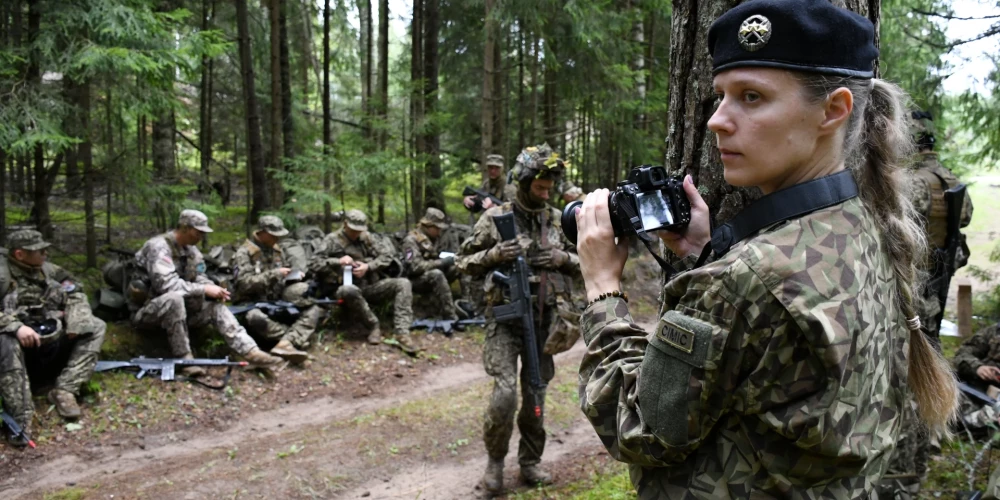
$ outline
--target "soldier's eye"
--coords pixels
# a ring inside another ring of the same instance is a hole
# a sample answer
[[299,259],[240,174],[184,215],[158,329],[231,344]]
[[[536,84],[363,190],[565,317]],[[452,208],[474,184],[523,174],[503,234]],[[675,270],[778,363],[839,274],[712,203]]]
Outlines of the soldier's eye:
[[751,91],[744,92],[744,101],[748,103],[753,103],[758,101],[762,98],[759,93]]

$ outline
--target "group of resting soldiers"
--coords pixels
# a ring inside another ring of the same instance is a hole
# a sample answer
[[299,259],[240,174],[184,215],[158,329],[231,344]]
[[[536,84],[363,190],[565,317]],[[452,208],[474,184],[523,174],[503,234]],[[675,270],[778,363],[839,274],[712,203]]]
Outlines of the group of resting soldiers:
[[[412,293],[427,293],[435,303],[436,316],[444,321],[485,313],[487,330],[483,362],[495,383],[483,428],[490,458],[485,485],[493,492],[502,488],[503,457],[507,454],[517,407],[518,358],[523,351],[521,324],[496,323],[490,309],[504,300],[504,291],[489,277],[494,270],[523,255],[531,270],[530,286],[536,311],[541,376],[546,382],[554,376],[553,353],[570,348],[575,336],[572,278],[579,275],[578,259],[559,227],[559,210],[548,204],[553,198],[576,199],[583,192],[561,177],[566,164],[546,145],[523,150],[512,173],[505,177],[503,157],[489,155],[483,188],[496,198],[479,200],[485,210],[476,225],[459,240],[441,237],[451,227],[444,212],[429,207],[417,226],[397,245],[391,238],[369,231],[366,215],[357,209],[345,212],[342,227],[318,240],[302,241],[291,236],[279,216],[260,216],[256,230],[229,258],[231,274],[223,284],[208,277],[206,261],[198,245],[212,229],[205,214],[195,210],[182,210],[175,229],[149,239],[136,254],[122,286],[132,325],[141,332],[163,332],[172,357],[193,359],[189,330],[213,325],[229,347],[252,367],[269,371],[283,363],[303,363],[325,310],[316,299],[335,300],[366,329],[368,343],[379,344],[389,335],[404,343],[413,322]],[[20,230],[9,235],[7,256],[0,260],[0,393],[5,411],[30,434],[34,405],[31,398],[31,381],[39,386],[57,376],[48,397],[61,417],[72,420],[82,415],[76,398],[96,365],[107,325],[93,314],[80,282],[46,259],[48,244],[36,230]],[[550,477],[537,467],[546,441],[541,415],[533,415],[524,404],[517,420],[521,435],[519,457],[521,476],[530,483],[547,482]],[[226,304],[293,303],[300,313],[283,321],[254,308],[237,317]],[[502,242],[492,216],[514,212],[518,238]],[[391,302],[392,325],[381,325],[370,304]],[[181,370],[186,377],[205,376],[205,368],[185,365]],[[544,401],[544,391],[525,387],[523,397]],[[450,283],[459,279],[463,300],[453,301]]]

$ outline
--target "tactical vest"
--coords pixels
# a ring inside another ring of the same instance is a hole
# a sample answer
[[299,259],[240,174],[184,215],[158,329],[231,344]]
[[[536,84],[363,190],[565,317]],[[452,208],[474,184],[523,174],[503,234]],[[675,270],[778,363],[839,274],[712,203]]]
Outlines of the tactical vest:
[[944,197],[945,191],[954,185],[958,185],[957,181],[950,185],[944,177],[934,172],[931,167],[919,167],[914,170],[914,175],[926,183],[930,189],[930,207],[926,215],[926,227],[928,242],[934,248],[942,248],[946,245],[947,229],[947,207]]

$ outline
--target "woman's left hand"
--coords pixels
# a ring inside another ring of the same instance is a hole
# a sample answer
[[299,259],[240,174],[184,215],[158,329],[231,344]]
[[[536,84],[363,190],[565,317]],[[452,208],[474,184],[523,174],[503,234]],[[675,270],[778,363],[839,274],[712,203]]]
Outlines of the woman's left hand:
[[578,230],[577,247],[581,270],[585,283],[588,302],[596,299],[600,294],[620,290],[622,273],[628,256],[628,243],[626,238],[622,238],[616,243],[608,205],[609,189],[599,189],[588,195],[576,216]]

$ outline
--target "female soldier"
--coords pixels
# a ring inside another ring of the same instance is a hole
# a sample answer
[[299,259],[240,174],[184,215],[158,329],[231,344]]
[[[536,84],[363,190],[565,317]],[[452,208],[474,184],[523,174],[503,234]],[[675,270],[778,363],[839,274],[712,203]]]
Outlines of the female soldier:
[[588,350],[581,364],[581,405],[611,455],[631,465],[631,478],[641,498],[866,498],[887,467],[905,401],[913,391],[922,419],[933,429],[942,430],[955,410],[956,388],[946,364],[921,336],[913,305],[915,267],[926,245],[902,189],[900,171],[909,144],[903,119],[902,92],[893,84],[873,78],[874,27],[866,18],[821,0],[750,0],[727,12],[710,27],[709,40],[718,105],[707,126],[716,136],[728,184],[758,187],[766,196],[710,235],[708,209],[688,175],[683,186],[692,206],[692,221],[684,234],[660,234],[666,245],[680,257],[713,251],[717,260],[674,277],[665,286],[660,319],[652,336],[633,323],[619,282],[628,251],[623,238],[615,245],[606,189],[588,196],[577,216],[579,256],[590,304],[580,321]]

